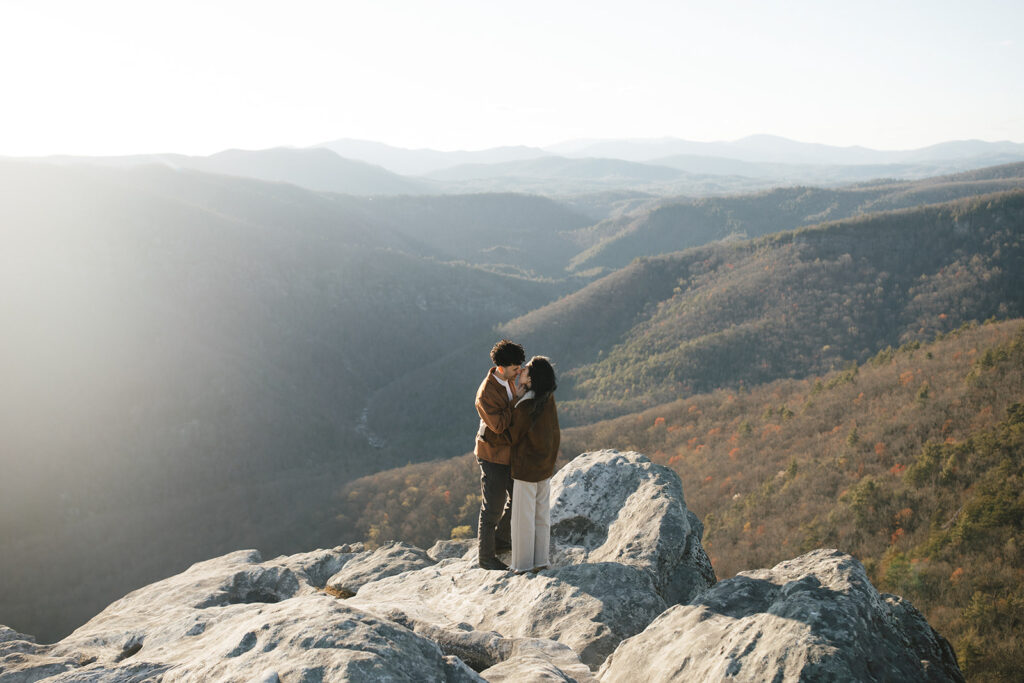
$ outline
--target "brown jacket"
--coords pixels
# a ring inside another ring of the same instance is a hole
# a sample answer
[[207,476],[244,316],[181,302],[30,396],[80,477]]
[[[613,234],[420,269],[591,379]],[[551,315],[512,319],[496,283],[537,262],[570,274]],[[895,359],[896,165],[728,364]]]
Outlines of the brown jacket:
[[511,450],[511,441],[508,431],[511,420],[513,403],[509,400],[507,391],[494,376],[496,368],[492,367],[478,389],[475,402],[476,408],[481,420],[476,439],[474,453],[479,459],[507,466],[510,462]]
[[553,395],[548,398],[546,404],[534,421],[531,415],[535,401],[530,391],[519,402],[513,410],[510,432],[512,442],[511,471],[513,479],[529,482],[540,482],[553,476],[560,443],[560,431],[555,400]]

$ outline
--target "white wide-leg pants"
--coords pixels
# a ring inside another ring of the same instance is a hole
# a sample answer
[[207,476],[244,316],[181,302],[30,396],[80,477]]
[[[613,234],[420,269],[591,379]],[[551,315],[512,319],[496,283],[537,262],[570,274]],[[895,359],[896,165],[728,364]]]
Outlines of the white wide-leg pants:
[[514,481],[511,528],[512,540],[511,569],[518,571],[526,571],[549,564],[550,523],[549,499],[550,495],[550,478],[537,482]]

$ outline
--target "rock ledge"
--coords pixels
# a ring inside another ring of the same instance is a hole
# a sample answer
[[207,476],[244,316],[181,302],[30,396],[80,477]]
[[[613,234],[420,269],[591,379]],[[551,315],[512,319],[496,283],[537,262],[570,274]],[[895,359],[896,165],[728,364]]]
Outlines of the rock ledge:
[[478,569],[474,542],[440,542],[428,551],[396,542],[371,551],[357,543],[264,561],[256,550],[240,551],[194,565],[185,572],[127,594],[59,643],[44,645],[7,627],[0,627],[0,681],[305,681],[541,681],[840,680],[963,681],[951,648],[907,601],[876,592],[858,561],[836,550],[817,550],[767,569],[747,572],[718,583],[701,543],[702,525],[686,506],[678,476],[639,454],[602,451],[578,456],[552,480],[552,567],[534,575]]

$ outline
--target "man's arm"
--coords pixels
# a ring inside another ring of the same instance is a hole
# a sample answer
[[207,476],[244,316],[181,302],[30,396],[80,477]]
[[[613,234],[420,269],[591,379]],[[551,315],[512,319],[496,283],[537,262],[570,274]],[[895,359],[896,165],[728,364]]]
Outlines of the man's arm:
[[512,414],[512,408],[505,396],[495,396],[493,392],[489,392],[482,386],[476,397],[476,408],[479,415],[489,429],[498,434],[503,433],[510,425]]

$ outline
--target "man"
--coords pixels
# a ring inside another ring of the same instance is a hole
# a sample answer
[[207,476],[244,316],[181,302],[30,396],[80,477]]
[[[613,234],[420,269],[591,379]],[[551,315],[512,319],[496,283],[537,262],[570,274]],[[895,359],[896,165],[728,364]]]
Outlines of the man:
[[490,354],[493,365],[477,391],[475,405],[481,419],[474,450],[481,472],[481,505],[478,525],[479,563],[484,569],[507,570],[508,566],[496,557],[496,552],[511,550],[511,503],[513,488],[510,466],[511,454],[511,440],[508,431],[517,390],[516,381],[525,360],[525,353],[522,346],[507,340],[501,340],[494,345]]

